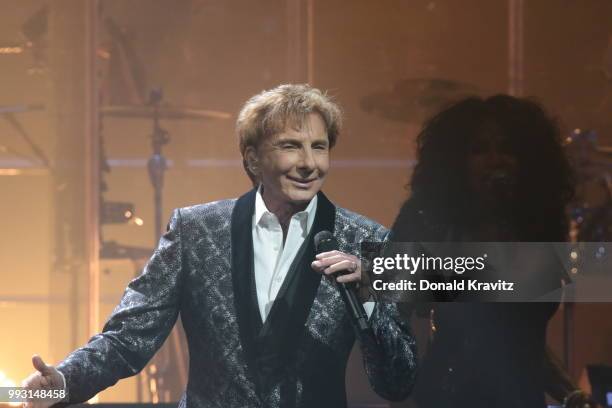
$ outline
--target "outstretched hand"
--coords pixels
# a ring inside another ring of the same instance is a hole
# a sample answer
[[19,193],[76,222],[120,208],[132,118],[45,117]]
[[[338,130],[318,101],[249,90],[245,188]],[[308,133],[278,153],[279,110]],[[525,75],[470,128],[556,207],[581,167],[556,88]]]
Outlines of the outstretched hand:
[[[33,367],[37,370],[25,379],[22,382],[22,387],[32,390],[64,390],[64,382],[61,373],[53,366],[47,365],[39,355],[34,355],[32,358]],[[62,400],[59,398],[57,399],[48,399],[37,401],[31,401],[23,404],[24,408],[46,408]]]

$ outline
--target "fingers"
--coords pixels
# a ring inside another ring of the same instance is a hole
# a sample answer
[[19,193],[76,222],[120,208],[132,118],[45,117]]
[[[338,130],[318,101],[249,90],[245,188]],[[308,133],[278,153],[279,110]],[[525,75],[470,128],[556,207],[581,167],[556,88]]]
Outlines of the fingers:
[[340,252],[334,251],[338,253],[329,252],[324,254],[330,254],[326,257],[318,257],[312,264],[313,269],[318,272],[328,274],[334,273],[343,270],[354,271],[359,268],[360,262],[358,258],[352,255],[346,254]]
[[23,402],[22,404],[22,408],[49,408],[49,407],[58,402],[52,402],[47,401],[41,402],[35,402],[29,401],[27,402]]
[[32,358],[32,363],[35,369],[39,371],[41,374],[46,375],[51,373],[51,369],[43,360],[39,355],[35,354]]
[[352,274],[357,271],[358,267],[357,263],[353,260],[343,259],[332,264],[324,269],[323,273],[327,275],[331,275],[341,271],[345,271],[348,272],[344,275]]
[[48,380],[47,377],[43,376],[40,379],[40,383],[42,387],[49,387],[49,385],[50,385]]
[[[58,373],[56,369],[52,366],[47,365],[39,355],[34,355],[32,358],[32,364],[37,371],[31,374],[25,379],[22,381],[21,386],[25,388],[33,390],[44,389],[48,389],[58,387],[61,380],[57,377]],[[22,404],[22,408],[48,408],[59,400],[28,400]]]
[[354,273],[340,275],[336,277],[336,281],[340,283],[359,282],[361,281],[361,275],[360,271],[355,271],[357,272],[352,272]]
[[328,276],[336,274],[341,271],[346,271],[348,272],[336,277],[336,281],[341,283],[352,282],[361,280],[361,271],[360,260],[355,256],[338,251],[331,251],[329,252],[321,253],[316,256],[316,260],[312,264],[312,268],[316,271],[324,274]]
[[42,378],[41,374],[39,372],[35,372],[30,375],[25,379],[22,381],[21,386],[25,388],[31,388],[33,389],[40,388],[40,378]]
[[313,263],[313,268],[319,272],[323,273],[326,268],[334,264],[342,261],[346,259],[346,255],[341,253],[337,254],[329,253],[330,255],[324,258],[317,258]]
[[[27,378],[22,381],[21,386],[25,388],[34,390],[42,388],[40,380],[44,378],[41,373],[37,371],[28,376]],[[22,403],[22,408],[36,408],[34,401],[29,400]]]
[[31,389],[63,387],[63,383],[61,374],[53,365],[47,365],[39,355],[34,355],[32,358],[32,363],[37,372],[33,373],[22,382],[23,386]]
[[337,250],[333,250],[333,251],[324,252],[320,253],[315,256],[316,259],[321,259],[336,255],[347,255],[342,252]]

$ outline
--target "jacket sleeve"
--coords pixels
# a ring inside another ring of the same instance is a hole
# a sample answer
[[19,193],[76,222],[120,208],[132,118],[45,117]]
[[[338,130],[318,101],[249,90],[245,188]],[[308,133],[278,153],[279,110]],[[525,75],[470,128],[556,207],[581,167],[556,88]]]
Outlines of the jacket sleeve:
[[407,398],[413,387],[416,374],[416,360],[417,356],[415,339],[411,333],[407,322],[402,320],[396,304],[379,302],[375,306],[369,321],[372,328],[373,337],[365,336],[359,339],[366,373],[372,387],[377,394],[390,401],[399,401]]
[[180,212],[175,209],[168,226],[167,231],[161,238],[157,248],[143,270],[142,274],[129,283],[118,306],[114,310],[101,332],[91,338],[87,344],[71,353],[56,367],[65,377],[69,404],[86,401],[102,390],[115,384],[119,379],[134,375],[142,369],[164,342],[175,323],[179,312],[180,296],[180,278],[182,265],[181,248]]
[[[377,394],[390,401],[399,401],[407,398],[413,387],[416,376],[417,355],[415,339],[411,332],[408,321],[401,317],[396,303],[377,302],[369,320],[373,336],[364,336],[359,339],[366,374],[372,387]],[[388,234],[386,229],[382,228],[374,234],[373,241],[387,241]]]

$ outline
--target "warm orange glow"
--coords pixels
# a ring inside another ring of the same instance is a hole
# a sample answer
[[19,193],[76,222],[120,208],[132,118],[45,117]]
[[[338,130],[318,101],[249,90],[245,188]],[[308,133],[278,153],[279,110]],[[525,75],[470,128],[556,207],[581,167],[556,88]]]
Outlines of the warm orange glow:
[[0,47],[0,54],[19,54],[23,52],[23,47]]
[[[0,387],[15,387],[17,386],[15,382],[6,376],[6,374],[2,371],[0,371]],[[22,404],[19,402],[11,402],[7,404],[10,406],[19,406]]]
[[101,58],[109,60],[111,55],[110,52],[105,49],[100,48],[96,50],[96,55]]
[[3,387],[12,387],[16,386],[15,382],[6,376],[6,374],[2,371],[0,371],[0,386]]
[[19,169],[16,169],[7,168],[3,169],[0,169],[0,176],[14,176],[19,175],[23,172]]

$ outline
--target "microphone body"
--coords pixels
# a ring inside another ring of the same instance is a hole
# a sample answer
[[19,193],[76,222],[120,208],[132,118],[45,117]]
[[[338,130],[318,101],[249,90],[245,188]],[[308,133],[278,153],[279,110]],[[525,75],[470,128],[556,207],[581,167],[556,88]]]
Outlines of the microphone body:
[[[358,298],[354,290],[355,285],[352,283],[345,283],[335,282],[340,293],[342,299],[345,304],[358,338],[363,338],[363,335],[373,336],[372,330],[368,322],[367,315],[360,300]],[[316,254],[337,250],[339,249],[338,242],[331,232],[327,231],[321,231],[315,235],[314,239]]]

